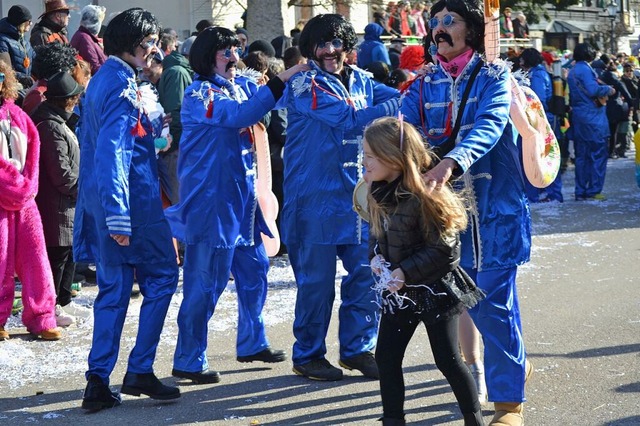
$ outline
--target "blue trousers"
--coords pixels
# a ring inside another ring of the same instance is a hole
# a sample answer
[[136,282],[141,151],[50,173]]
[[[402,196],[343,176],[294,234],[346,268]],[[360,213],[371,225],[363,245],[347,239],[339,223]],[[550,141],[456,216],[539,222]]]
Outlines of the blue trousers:
[[109,377],[116,363],[119,351],[121,335],[130,299],[135,273],[144,299],[140,311],[139,326],[135,344],[130,354],[127,371],[134,373],[153,373],[153,365],[160,336],[171,299],[176,290],[178,279],[178,267],[174,260],[163,263],[126,265],[104,265],[98,262],[96,266],[97,280],[99,292],[94,305],[94,324],[92,345],[89,355],[87,377],[92,374],[98,375],[105,383],[109,384]]
[[467,273],[486,294],[486,298],[479,303],[469,312],[483,338],[485,373],[489,400],[495,402],[522,402],[526,401],[524,389],[525,367],[526,354],[523,339],[516,285],[517,266],[509,269],[478,272],[472,269],[466,269]]
[[575,151],[575,197],[592,197],[602,192],[605,179],[608,154],[608,146],[606,140],[581,140],[577,138],[574,139]]
[[183,299],[178,316],[179,334],[174,359],[174,368],[182,371],[199,372],[209,368],[206,354],[208,333],[208,323],[214,313],[217,303],[229,280],[230,272],[233,273],[237,292],[239,313],[236,351],[238,356],[246,356],[255,354],[268,347],[262,314],[267,292],[267,274],[269,263],[264,247],[261,242],[253,246],[240,246],[228,249],[211,247],[206,244],[186,245],[183,272]]
[[326,353],[326,337],[331,317],[335,294],[336,256],[340,258],[348,274],[342,278],[340,290],[341,304],[339,310],[339,327],[340,359],[349,358],[374,349],[377,340],[378,316],[378,306],[374,303],[375,295],[372,289],[373,281],[369,265],[367,244],[346,245],[290,244],[287,246],[291,264],[296,278],[297,294],[293,331],[295,339],[292,360],[295,365],[304,364],[324,357]]

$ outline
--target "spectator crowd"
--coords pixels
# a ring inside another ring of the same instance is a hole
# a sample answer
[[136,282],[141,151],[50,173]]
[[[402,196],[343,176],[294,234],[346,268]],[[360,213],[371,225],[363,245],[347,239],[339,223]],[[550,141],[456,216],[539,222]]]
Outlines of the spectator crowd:
[[[373,7],[372,19],[359,39],[352,24],[338,14],[318,15],[270,41],[255,39],[246,28],[227,29],[203,19],[190,37],[180,41],[174,29],[163,28],[151,12],[135,7],[120,13],[105,24],[106,7],[88,4],[80,12],[80,26],[69,35],[70,6],[63,0],[48,0],[36,21],[26,6],[14,5],[0,21],[0,285],[0,341],[11,338],[5,322],[15,309],[15,283],[21,283],[23,323],[30,333],[44,340],[63,339],[63,328],[94,316],[93,338],[82,408],[95,411],[121,405],[121,396],[109,386],[134,281],[138,281],[143,297],[140,327],[120,392],[163,400],[180,398],[180,388],[163,384],[153,373],[155,352],[170,300],[178,284],[178,267],[183,268],[183,293],[172,375],[199,384],[219,383],[221,375],[210,367],[207,356],[208,324],[231,276],[238,292],[237,361],[274,363],[288,360],[287,351],[270,346],[262,317],[267,289],[268,256],[288,255],[298,285],[291,357],[294,374],[313,380],[342,380],[344,368],[380,382],[384,425],[404,425],[402,357],[417,325],[424,322],[438,367],[450,383],[466,425],[483,425],[481,406],[494,402],[493,425],[522,425],[524,420],[524,384],[533,371],[524,347],[515,285],[518,266],[528,261],[531,243],[529,203],[563,202],[562,172],[575,168],[574,201],[602,201],[607,161],[625,157],[639,128],[639,59],[622,53],[601,53],[587,43],[578,44],[573,52],[530,48],[502,53],[502,65],[484,62],[484,10],[480,1],[393,2]],[[560,172],[547,188],[536,188],[525,179],[519,147],[523,142],[509,117],[511,75],[534,92],[561,150]],[[327,332],[333,308],[337,257],[347,271],[340,284],[340,369],[325,358]],[[99,294],[92,309],[75,304],[77,268],[95,267]],[[527,39],[529,31],[525,15],[506,7],[499,20],[501,38]],[[352,208],[353,194],[361,184],[367,190],[371,216],[361,217]],[[421,38],[421,44],[407,42],[412,35]]]

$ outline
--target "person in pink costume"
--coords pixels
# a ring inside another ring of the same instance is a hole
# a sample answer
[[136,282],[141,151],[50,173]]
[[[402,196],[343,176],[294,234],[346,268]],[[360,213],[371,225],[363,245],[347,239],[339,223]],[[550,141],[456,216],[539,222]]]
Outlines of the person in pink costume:
[[7,340],[10,334],[4,329],[12,308],[15,289],[14,272],[22,283],[22,298],[24,309],[22,316],[23,323],[29,332],[46,340],[58,340],[61,336],[61,331],[56,327],[55,308],[55,294],[51,269],[48,261],[41,218],[35,200],[38,186],[40,142],[36,128],[31,120],[14,102],[17,97],[17,80],[10,66],[0,59],[0,189],[0,272],[0,340]]

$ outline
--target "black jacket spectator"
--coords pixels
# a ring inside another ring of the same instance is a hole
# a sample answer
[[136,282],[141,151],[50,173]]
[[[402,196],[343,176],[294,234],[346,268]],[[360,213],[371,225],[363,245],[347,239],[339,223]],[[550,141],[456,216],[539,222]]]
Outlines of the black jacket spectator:
[[10,64],[16,73],[16,77],[23,87],[28,88],[34,83],[31,77],[31,66],[34,56],[34,52],[31,45],[28,40],[20,36],[16,25],[9,22],[8,18],[4,18],[0,20],[0,60],[5,53],[10,58]]
[[72,246],[73,225],[78,188],[77,184],[78,178],[80,150],[74,131],[78,116],[46,101],[32,113],[32,119],[38,129],[41,144],[39,190],[36,200],[41,214],[47,247]]

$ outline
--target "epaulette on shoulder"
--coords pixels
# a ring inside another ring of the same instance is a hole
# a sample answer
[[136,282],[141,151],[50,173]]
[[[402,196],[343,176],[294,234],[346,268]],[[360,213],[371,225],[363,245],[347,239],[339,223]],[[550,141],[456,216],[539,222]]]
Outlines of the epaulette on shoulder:
[[521,69],[518,70],[512,73],[513,78],[515,79],[518,84],[518,85],[523,86],[530,87],[530,83],[529,74],[525,71]]
[[349,65],[352,69],[361,73],[367,76],[368,78],[373,79],[373,77],[374,77],[372,72],[365,70],[355,65]]
[[497,79],[501,77],[504,73],[510,71],[512,67],[512,63],[510,61],[501,59],[496,59],[489,63],[485,63],[487,71],[486,74]]
[[298,74],[292,78],[290,83],[294,96],[298,97],[299,96],[306,92],[310,92],[312,87],[312,81],[316,74],[312,69],[311,71],[306,71]]
[[246,68],[238,71],[237,76],[238,77],[243,77],[257,84],[261,77],[262,77],[262,73],[252,68]]

